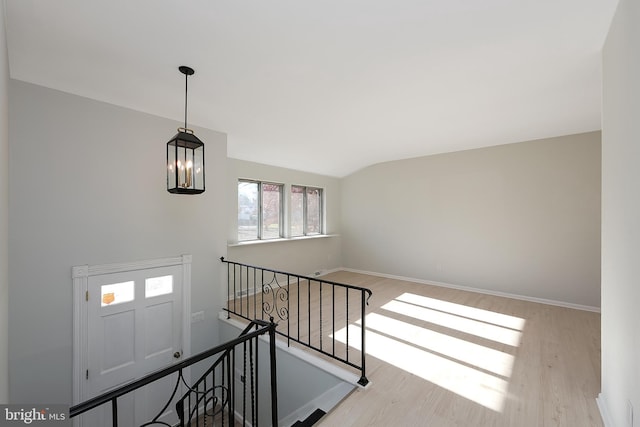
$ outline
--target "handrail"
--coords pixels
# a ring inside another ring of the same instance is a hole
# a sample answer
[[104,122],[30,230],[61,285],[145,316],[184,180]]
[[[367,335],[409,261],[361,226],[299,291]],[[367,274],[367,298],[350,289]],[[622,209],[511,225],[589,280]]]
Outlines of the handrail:
[[[227,290],[228,298],[227,307],[223,310],[247,320],[276,316],[286,324],[276,326],[275,332],[286,338],[288,346],[292,341],[325,355],[360,371],[359,385],[366,386],[369,382],[366,376],[365,338],[366,324],[366,307],[372,295],[372,290],[362,287],[248,264],[230,261],[221,256],[220,261],[227,264]],[[357,363],[349,353],[352,342],[349,330],[356,321],[353,314],[358,308],[360,333],[360,359]],[[344,347],[336,343],[336,325],[345,335]],[[344,306],[337,306],[335,297],[344,298]],[[327,344],[324,335],[328,327],[330,344]],[[311,336],[317,332],[319,336],[314,341]],[[359,307],[354,309],[353,302],[359,302]],[[305,307],[307,311],[306,316],[300,313]]]
[[[272,421],[276,420],[273,425],[277,425],[277,397],[274,390],[275,372],[275,323],[257,319],[252,321],[238,337],[224,343],[185,359],[170,366],[151,373],[108,392],[102,394],[70,407],[69,414],[71,418],[82,414],[90,410],[107,403],[112,403],[112,425],[117,427],[117,399],[133,391],[143,387],[169,375],[178,372],[179,374],[175,389],[168,402],[161,412],[165,410],[173,399],[181,381],[186,384],[183,375],[183,370],[203,360],[221,353],[222,357],[237,346],[265,334],[269,334],[273,355],[270,361],[271,365],[272,387]],[[248,332],[255,327],[254,331]],[[193,388],[186,385],[190,390]]]
[[312,277],[283,271],[259,266],[231,261],[227,260],[223,257],[219,259],[224,263],[233,264],[260,270],[267,271],[272,273],[286,275],[312,281],[321,281],[325,283],[364,292],[368,294],[366,301],[367,306],[368,302],[372,295],[372,291],[370,289],[353,285],[337,282],[320,279],[316,277]]

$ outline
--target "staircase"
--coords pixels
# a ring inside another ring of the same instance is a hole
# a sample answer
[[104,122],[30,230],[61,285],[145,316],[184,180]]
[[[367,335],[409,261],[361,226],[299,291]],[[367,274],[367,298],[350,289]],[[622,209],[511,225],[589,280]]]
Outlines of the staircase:
[[316,424],[326,413],[326,412],[320,409],[316,409],[313,413],[308,416],[305,420],[299,421],[298,421],[291,426],[293,427],[310,427]]

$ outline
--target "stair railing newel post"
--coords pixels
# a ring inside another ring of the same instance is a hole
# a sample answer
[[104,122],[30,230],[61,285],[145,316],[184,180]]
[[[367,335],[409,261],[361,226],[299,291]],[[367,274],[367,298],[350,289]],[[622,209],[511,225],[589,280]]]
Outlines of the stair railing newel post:
[[270,316],[269,339],[270,353],[271,397],[272,422],[272,426],[277,426],[278,424],[277,392],[277,380],[276,357],[276,343],[275,339],[276,325],[274,322],[274,318]]
[[[230,270],[230,264],[226,262],[227,268],[227,297],[228,299],[231,294],[230,285],[230,273],[229,268]],[[225,259],[223,255],[221,258],[220,256],[220,261],[225,264]],[[230,312],[231,311],[227,310],[227,319],[230,319]],[[226,305],[227,309],[229,309],[229,301],[227,301]]]
[[365,291],[362,291],[361,294],[361,371],[362,375],[358,383],[359,384],[364,387],[369,383],[369,381],[366,376],[366,350],[365,346],[366,340],[365,338],[366,334],[366,306],[368,300],[365,295]]
[[117,397],[114,397],[111,402],[112,404],[112,425],[113,427],[117,427],[118,425],[118,418],[117,401]]

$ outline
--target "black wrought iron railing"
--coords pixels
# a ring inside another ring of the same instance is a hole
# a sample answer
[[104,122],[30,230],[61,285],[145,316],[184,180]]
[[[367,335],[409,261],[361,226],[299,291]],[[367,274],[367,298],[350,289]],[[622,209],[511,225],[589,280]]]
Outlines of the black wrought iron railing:
[[371,290],[362,287],[315,278],[226,260],[222,256],[221,261],[227,265],[227,279],[228,299],[226,311],[247,320],[276,318],[277,322],[276,333],[285,338],[288,346],[293,342],[314,350],[322,354],[358,370],[360,374],[359,385],[366,386],[369,382],[366,376],[365,326],[366,307],[372,294]]
[[[127,395],[177,372],[177,378],[172,392],[166,403],[153,418],[140,424],[140,427],[151,426],[232,426],[238,424],[260,426],[259,403],[264,400],[270,408],[262,409],[261,414],[270,409],[270,425],[278,426],[276,368],[275,323],[256,319],[250,323],[237,338],[191,357],[164,369],[155,372],[70,408],[70,417],[79,416],[103,405],[111,405],[111,426],[117,427],[119,422],[118,403]],[[259,381],[258,370],[260,358],[258,338],[262,335],[269,335],[269,359],[270,396],[259,396]],[[184,374],[186,369],[208,360],[214,360],[208,369],[192,384]],[[175,406],[175,414],[167,420],[166,414],[171,411],[171,406]],[[120,422],[129,427],[129,422]]]

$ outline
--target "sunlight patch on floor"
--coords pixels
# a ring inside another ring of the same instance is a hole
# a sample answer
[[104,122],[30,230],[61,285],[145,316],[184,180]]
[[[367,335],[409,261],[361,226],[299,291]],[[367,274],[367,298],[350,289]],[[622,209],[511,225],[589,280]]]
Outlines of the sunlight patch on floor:
[[416,319],[459,331],[472,335],[515,347],[519,346],[521,336],[521,332],[516,330],[484,322],[437,310],[427,308],[413,304],[395,300],[393,300],[382,306],[383,309]]
[[[464,365],[381,334],[368,330],[366,330],[366,353],[383,361],[406,371],[423,379],[497,412],[501,412],[504,404],[504,398],[508,388],[508,382],[501,378]],[[359,337],[361,332],[360,325],[349,325],[349,336]],[[346,327],[335,333],[336,340],[346,343]],[[359,339],[350,339],[349,345],[359,350],[361,346]]]
[[[502,412],[514,363],[514,356],[506,352],[430,329],[429,324],[440,326],[470,335],[478,338],[513,347],[519,346],[526,320],[522,318],[409,293],[405,293],[380,307],[384,311],[410,318],[412,323],[377,312],[366,315],[366,353],[370,355],[497,412]],[[354,323],[336,332],[335,339],[346,344],[348,332],[350,347],[361,350],[361,318]]]
[[510,377],[515,357],[507,353],[437,332],[392,318],[373,313],[366,316],[366,324],[367,330],[374,330],[422,348],[479,368],[503,377]]
[[520,331],[524,328],[525,323],[525,319],[492,311],[450,302],[410,293],[405,293],[396,298],[397,301],[401,301],[444,312],[485,322]]

